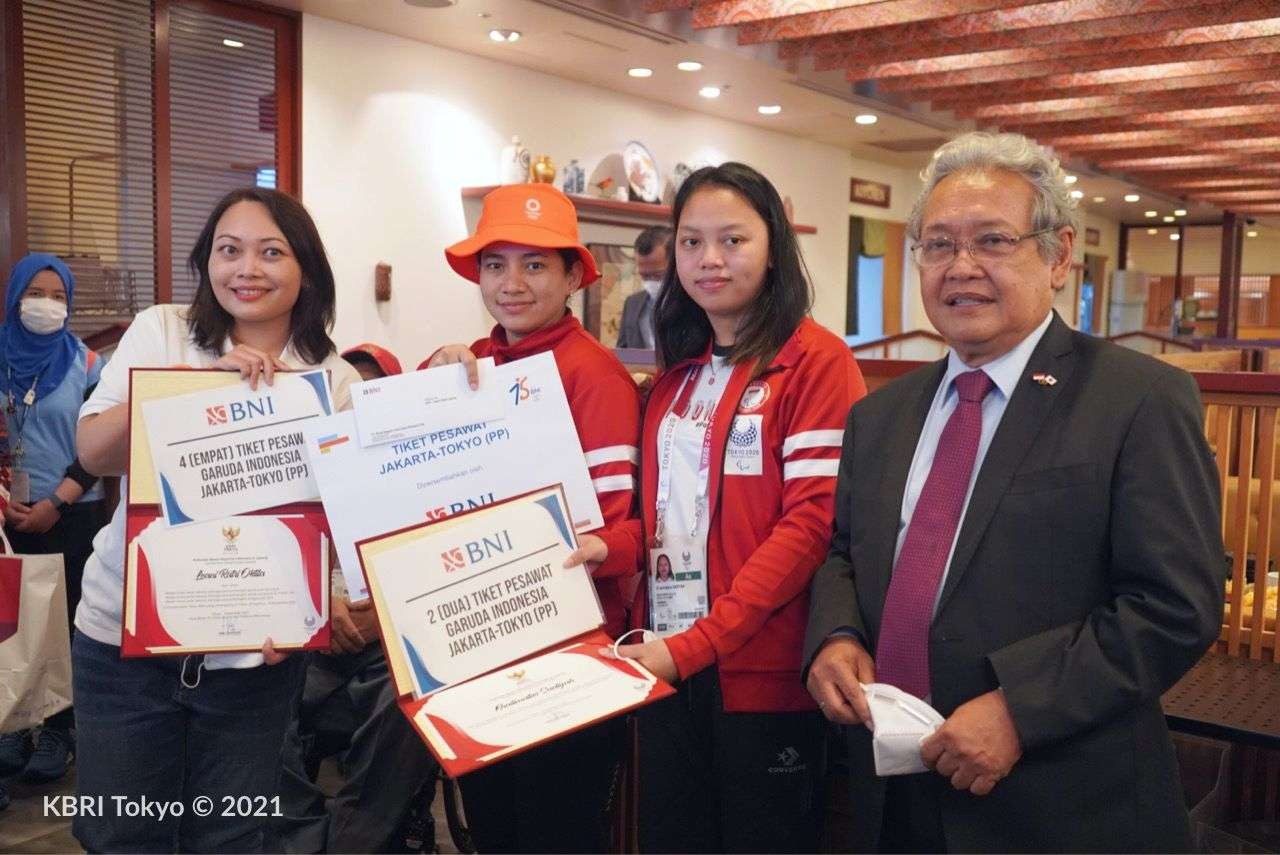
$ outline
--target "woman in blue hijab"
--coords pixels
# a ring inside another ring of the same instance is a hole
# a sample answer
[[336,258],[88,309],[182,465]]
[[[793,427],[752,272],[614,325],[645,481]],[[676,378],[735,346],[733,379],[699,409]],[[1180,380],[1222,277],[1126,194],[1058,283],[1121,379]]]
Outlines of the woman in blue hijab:
[[[92,550],[92,539],[105,522],[103,491],[97,479],[83,470],[76,458],[75,437],[78,412],[102,370],[95,354],[69,330],[68,320],[74,304],[75,277],[65,263],[55,255],[36,253],[24,257],[11,272],[5,297],[5,317],[0,329],[0,400],[8,435],[8,454],[12,472],[10,501],[3,514],[6,533],[17,554],[60,553],[64,555],[68,616],[75,613],[85,561]],[[0,735],[0,777],[21,773],[26,780],[44,782],[63,777],[74,751],[72,709],[51,716],[38,731]]]

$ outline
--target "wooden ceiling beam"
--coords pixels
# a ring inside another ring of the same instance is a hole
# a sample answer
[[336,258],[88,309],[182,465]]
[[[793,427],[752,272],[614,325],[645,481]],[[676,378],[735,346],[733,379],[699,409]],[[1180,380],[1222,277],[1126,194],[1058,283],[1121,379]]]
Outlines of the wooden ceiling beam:
[[1004,86],[1026,82],[1060,80],[1059,88],[1212,73],[1254,66],[1238,64],[1280,55],[1280,36],[1270,36],[1141,51],[1120,50],[1114,53],[1043,62],[1031,62],[939,73],[889,78],[878,81],[880,88],[892,92],[911,92],[916,97],[924,90],[940,90],[979,86]]
[[881,0],[695,0],[693,5],[692,26],[700,29],[776,20],[803,14],[829,12],[866,5]]
[[826,12],[817,12],[744,25],[739,28],[738,42],[745,45],[867,31],[882,27],[929,21],[933,39],[957,37],[1059,24],[1065,21],[1081,22],[1200,5],[1196,0],[1056,0],[1029,4],[1024,0],[887,0],[869,6]]
[[1051,121],[1043,123],[1001,125],[1010,129],[1025,127],[1034,128],[1034,136],[1041,140],[1065,137],[1142,130],[1197,130],[1207,128],[1222,128],[1262,124],[1275,121],[1277,112],[1274,104],[1200,108],[1136,113],[1105,118],[1087,118],[1074,121]]
[[1167,144],[1133,148],[1120,147],[1062,148],[1058,149],[1102,166],[1140,161],[1153,161],[1185,157],[1226,158],[1230,159],[1251,158],[1280,162],[1280,135],[1260,138],[1205,140],[1187,142],[1171,139]]
[[1132,158],[1128,157],[1117,158],[1094,161],[1099,168],[1119,172],[1151,172],[1156,173],[1189,169],[1211,169],[1249,165],[1255,167],[1273,167],[1280,171],[1280,162],[1272,163],[1259,163],[1256,153],[1246,151],[1242,152],[1219,152],[1203,154],[1182,154]]
[[1067,23],[1056,22],[1046,26],[981,33],[975,35],[943,37],[926,25],[902,25],[865,32],[783,42],[778,45],[779,58],[795,62],[805,56],[813,56],[816,70],[835,70],[861,65],[910,61],[1023,48],[1045,47],[1101,39],[1270,18],[1277,15],[1274,0],[1210,0],[1201,6],[1125,15],[1119,17]]
[[1189,193],[1200,190],[1225,190],[1259,188],[1257,189],[1273,189],[1280,193],[1280,179],[1266,176],[1247,177],[1235,176],[1223,176],[1221,177],[1187,180],[1174,182],[1164,185],[1166,189],[1175,189]]
[[1174,146],[1192,147],[1203,150],[1206,143],[1249,142],[1267,138],[1280,139],[1280,124],[1273,113],[1272,121],[1228,127],[1136,130],[1107,133],[1090,133],[1067,136],[1050,136],[1042,133],[1035,135],[1038,142],[1056,149],[1081,154],[1087,152]]
[[1243,203],[1269,203],[1280,204],[1280,189],[1272,189],[1270,190],[1258,190],[1223,192],[1200,192],[1188,194],[1188,198],[1195,199],[1224,207],[1228,207]]
[[1184,109],[1191,103],[1199,107],[1244,106],[1274,103],[1271,98],[1280,93],[1280,84],[1273,69],[1263,68],[1250,72],[1257,80],[1220,86],[1182,86],[1186,82],[1197,83],[1207,78],[1171,78],[1167,80],[1137,81],[1130,85],[1081,88],[1065,93],[1057,89],[1035,94],[1009,95],[1004,102],[954,108],[955,114],[980,120],[1023,122],[1073,121],[1081,117],[1100,118],[1125,114]]
[[[980,37],[1015,31],[1024,33],[1069,22],[1076,27],[1098,20],[1191,9],[1204,5],[1202,0],[1052,0],[1047,3],[1005,3],[1004,8],[984,10],[962,0],[931,1],[922,5],[923,18],[862,15],[839,13],[840,19],[823,24],[817,15],[803,26],[771,27],[767,24],[749,24],[739,30],[739,44],[781,41],[780,50],[793,40],[800,40],[793,49],[786,49],[783,59],[833,50],[851,52],[861,49],[873,50],[894,45]],[[885,12],[899,0],[868,7],[886,6]]]
[[[1220,95],[1269,94],[1275,90],[1278,66],[1272,54],[1263,61],[1253,60],[1252,67],[1210,74],[1191,74],[1175,77],[1131,81],[1125,84],[1105,83],[1073,87],[1067,93],[1056,87],[1040,87],[1024,84],[1012,84],[1001,89],[1005,96],[1000,102],[992,101],[992,87],[985,85],[950,91],[930,98],[928,93],[921,93],[934,109],[951,111],[962,117],[986,118],[1000,111],[1011,115],[1060,108],[1065,101],[1073,102],[1073,107],[1114,105],[1118,97],[1134,97],[1148,100],[1165,96],[1191,99],[1172,108],[1177,109],[1189,103],[1200,104],[1198,96],[1216,88]],[[1047,107],[1036,107],[1034,102],[1051,102]]]

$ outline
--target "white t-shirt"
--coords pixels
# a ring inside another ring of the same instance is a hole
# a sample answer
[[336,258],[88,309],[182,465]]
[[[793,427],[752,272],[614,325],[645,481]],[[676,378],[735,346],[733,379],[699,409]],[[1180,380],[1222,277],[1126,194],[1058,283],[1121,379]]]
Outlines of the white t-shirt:
[[[129,400],[129,370],[135,367],[167,367],[181,365],[197,368],[211,367],[217,360],[217,356],[196,346],[189,336],[185,306],[155,305],[138,314],[120,341],[111,358],[104,367],[97,388],[80,410],[79,419],[105,411]],[[101,643],[116,646],[120,645],[123,596],[123,576],[127,479],[122,479],[120,500],[111,520],[94,538],[93,551],[84,568],[81,599],[75,615],[75,626],[87,636]],[[318,366],[329,370],[336,409],[350,408],[350,384],[360,379],[354,368],[334,351]],[[262,654],[207,656],[207,667],[238,667],[260,663]],[[291,368],[302,369],[318,367],[306,362],[289,346],[279,358]],[[232,348],[229,339],[223,346],[224,353]]]
[[695,533],[692,528],[695,522],[700,465],[706,433],[711,417],[719,403],[732,370],[725,357],[712,356],[711,363],[696,376],[696,383],[683,418],[679,418],[673,432],[672,453],[670,458],[671,486],[665,518],[665,530],[684,536],[693,534],[705,544],[709,521],[705,513]]

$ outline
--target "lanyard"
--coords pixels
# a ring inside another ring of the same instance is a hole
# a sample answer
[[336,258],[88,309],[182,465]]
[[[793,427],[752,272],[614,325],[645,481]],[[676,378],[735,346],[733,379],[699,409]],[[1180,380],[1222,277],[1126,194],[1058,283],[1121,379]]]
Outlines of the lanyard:
[[6,411],[13,419],[15,429],[13,433],[15,434],[12,453],[14,461],[20,464],[25,454],[25,450],[23,446],[23,435],[27,421],[36,402],[36,396],[35,391],[39,381],[39,374],[34,379],[31,387],[21,399],[24,406],[20,419],[18,415],[18,410],[13,390],[11,368],[6,373],[9,381]]
[[[674,451],[675,435],[679,422],[687,412],[690,400],[700,381],[705,366],[700,366],[695,370],[691,366],[672,405],[665,415],[659,429],[659,472],[655,532],[650,546],[661,547],[664,538],[666,525],[666,513],[670,503],[671,487],[671,458]],[[696,536],[707,510],[712,446],[712,436],[718,402],[710,408],[710,413],[703,438],[699,462],[695,508],[695,517],[689,535]]]

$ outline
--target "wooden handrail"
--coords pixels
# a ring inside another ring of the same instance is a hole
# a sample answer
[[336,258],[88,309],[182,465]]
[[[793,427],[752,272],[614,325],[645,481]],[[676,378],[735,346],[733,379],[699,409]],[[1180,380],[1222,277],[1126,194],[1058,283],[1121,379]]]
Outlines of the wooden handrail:
[[1202,346],[1194,340],[1180,339],[1143,330],[1136,330],[1109,336],[1106,339],[1114,343],[1127,338],[1141,338],[1159,342],[1163,344],[1173,345],[1187,348],[1194,351],[1202,350]]

